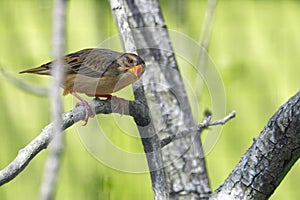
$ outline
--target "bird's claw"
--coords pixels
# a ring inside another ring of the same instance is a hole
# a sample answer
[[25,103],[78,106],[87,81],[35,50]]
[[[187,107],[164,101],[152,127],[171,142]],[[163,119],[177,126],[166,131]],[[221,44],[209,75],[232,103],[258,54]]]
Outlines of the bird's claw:
[[89,104],[87,103],[89,102],[82,100],[84,101],[78,102],[76,103],[76,107],[83,106],[84,106],[86,111],[85,114],[85,118],[83,119],[84,123],[82,126],[85,126],[88,122],[89,118],[93,118],[95,115],[94,111],[93,110]]
[[76,98],[80,100],[81,101],[76,103],[76,107],[83,106],[84,106],[86,111],[85,114],[85,118],[83,119],[84,123],[83,126],[85,126],[88,122],[89,118],[91,117],[91,118],[95,116],[95,113],[91,107],[88,102],[81,98],[76,92],[72,92],[71,94],[76,97]]

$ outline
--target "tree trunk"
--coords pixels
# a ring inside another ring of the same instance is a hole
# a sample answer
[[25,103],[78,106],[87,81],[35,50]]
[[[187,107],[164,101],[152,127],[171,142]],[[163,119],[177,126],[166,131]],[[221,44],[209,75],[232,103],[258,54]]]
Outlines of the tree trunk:
[[[145,60],[147,68],[147,73],[143,76],[144,88],[146,92],[147,101],[149,105],[156,133],[161,132],[160,138],[165,136],[174,135],[179,132],[195,125],[183,83],[177,64],[166,27],[158,1],[132,0],[128,0],[123,4],[126,10],[125,14],[135,41],[137,51],[141,57]],[[178,199],[182,197],[190,199],[201,196],[206,197],[211,191],[207,174],[200,137],[196,132],[192,132],[189,136],[181,140],[176,140],[163,149],[163,157],[165,169],[169,180],[169,188],[171,197]],[[119,34],[125,34],[121,30]]]

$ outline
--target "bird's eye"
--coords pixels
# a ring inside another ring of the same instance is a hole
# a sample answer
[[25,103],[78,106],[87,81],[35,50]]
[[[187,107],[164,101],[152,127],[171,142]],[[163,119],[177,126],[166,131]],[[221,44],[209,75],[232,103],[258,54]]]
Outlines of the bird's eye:
[[131,58],[129,58],[128,62],[129,64],[133,64],[134,62],[135,61]]

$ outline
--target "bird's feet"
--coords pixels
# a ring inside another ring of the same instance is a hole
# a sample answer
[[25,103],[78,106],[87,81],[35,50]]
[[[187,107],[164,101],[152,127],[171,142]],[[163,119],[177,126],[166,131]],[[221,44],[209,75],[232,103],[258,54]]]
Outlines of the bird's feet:
[[84,123],[82,126],[85,126],[88,122],[89,118],[93,118],[95,116],[95,112],[94,114],[93,110],[87,101],[84,100],[76,103],[76,107],[83,106],[84,106],[86,110],[85,114],[85,118],[83,119]]
[[[119,109],[121,110],[120,114],[123,115],[125,111],[125,107],[126,101],[125,99],[110,95],[94,95],[96,98],[101,97],[108,98],[106,99],[111,100],[112,110],[115,111]],[[71,94],[79,100],[81,101],[77,103],[76,102],[76,107],[83,106],[84,106],[86,110],[85,117],[83,120],[84,122],[83,126],[85,126],[88,122],[89,118],[91,117],[91,118],[95,116],[95,113],[91,107],[88,102],[81,98],[76,92],[72,92]]]
[[76,107],[83,106],[84,106],[86,110],[85,114],[85,118],[83,119],[84,123],[83,126],[85,126],[88,122],[89,118],[91,117],[91,118],[95,116],[95,114],[93,110],[87,101],[86,101],[80,97],[77,93],[73,92],[72,91],[72,95],[81,101],[76,103]]

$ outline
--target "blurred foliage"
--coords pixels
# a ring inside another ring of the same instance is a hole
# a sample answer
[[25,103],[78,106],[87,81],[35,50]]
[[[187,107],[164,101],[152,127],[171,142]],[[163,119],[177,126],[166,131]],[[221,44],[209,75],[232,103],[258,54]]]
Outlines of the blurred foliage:
[[[242,155],[252,143],[252,139],[256,137],[273,114],[285,101],[299,90],[300,25],[299,18],[300,2],[283,0],[269,1],[228,1],[222,0],[217,5],[215,21],[209,49],[210,55],[222,77],[226,91],[228,112],[234,108],[237,112],[237,117],[223,127],[222,134],[214,148],[207,154],[207,165],[213,189],[217,188],[236,165]],[[66,131],[66,145],[59,177],[56,199],[152,199],[150,178],[147,173],[137,174],[121,172],[110,168],[99,162],[87,152],[75,127]],[[23,69],[39,65],[51,59],[51,38],[52,0],[22,0],[8,1],[0,0],[0,62],[6,69],[16,73]],[[0,125],[1,129],[0,152],[0,169],[4,168],[16,155],[18,151],[34,138],[49,121],[49,99],[29,94],[17,88],[0,76]],[[67,53],[88,47],[96,47],[103,41],[118,33],[107,1],[101,0],[73,0],[68,2],[67,25]],[[184,33],[196,41],[199,39],[206,5],[206,1],[189,0],[161,1],[162,9],[168,28]],[[28,167],[14,180],[0,188],[0,199],[37,199],[47,151],[44,151],[31,161]],[[122,121],[127,119],[118,115],[98,116],[98,123],[106,126],[107,136],[113,143],[130,152],[143,152],[140,140],[136,137],[125,135],[110,119],[115,118],[126,127]],[[297,162],[270,199],[296,199],[300,195],[297,184],[300,177],[300,167]],[[22,75],[22,79],[42,85],[47,85],[50,79],[45,77]],[[209,95],[205,89],[201,98],[206,103],[199,102],[201,112],[209,106]],[[63,98],[66,111],[74,106],[71,96]],[[184,74],[190,74],[190,85],[195,88],[195,77],[192,72],[184,72],[185,68],[181,65]],[[130,87],[125,93],[132,98]],[[114,157],[106,151],[107,157]]]

